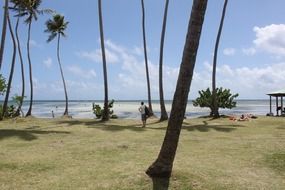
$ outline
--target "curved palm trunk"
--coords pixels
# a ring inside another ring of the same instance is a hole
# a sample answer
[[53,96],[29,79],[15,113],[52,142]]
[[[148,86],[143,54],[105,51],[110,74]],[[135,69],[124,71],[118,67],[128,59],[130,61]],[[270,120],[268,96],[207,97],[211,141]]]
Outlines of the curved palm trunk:
[[147,51],[146,42],[145,25],[145,15],[144,0],[141,0],[142,12],[142,23],[143,35],[144,51],[145,62],[146,72],[147,83],[148,95],[148,100],[150,115],[153,115],[151,99],[150,81],[149,76],[148,64]]
[[217,60],[217,56],[219,44],[221,34],[223,26],[225,14],[226,13],[226,9],[228,0],[225,0],[221,19],[217,36],[215,46],[214,57],[213,64],[212,81],[212,98],[213,110],[211,113],[214,118],[218,118],[219,117],[218,106],[217,94],[216,83],[216,72]]
[[1,119],[4,118],[6,113],[8,104],[9,96],[11,88],[12,81],[13,77],[15,64],[16,52],[16,43],[12,27],[11,22],[9,17],[9,13],[7,13],[7,19],[10,33],[12,38],[13,46],[13,51],[11,67],[8,81],[6,94],[5,97],[3,105],[2,114]]
[[104,90],[105,94],[104,99],[104,106],[102,118],[102,121],[106,121],[109,120],[109,116],[108,101],[108,89],[107,72],[106,58],[105,51],[104,40],[103,23],[102,15],[101,0],[98,0],[99,18],[100,36],[101,45],[102,57],[103,65],[104,83]]
[[65,106],[65,110],[63,115],[68,115],[68,99],[66,85],[64,77],[61,63],[60,58],[59,50],[60,38],[60,34],[58,34],[57,49],[57,57],[60,69],[62,79],[64,87],[65,97],[66,104]]
[[160,121],[163,121],[168,119],[168,115],[166,111],[164,99],[163,86],[163,56],[164,42],[166,26],[167,16],[169,0],[166,0],[165,8],[164,13],[163,23],[161,37],[160,51],[159,68],[159,88],[160,102],[161,114]]
[[196,58],[201,33],[206,9],[207,5],[207,0],[194,0],[193,3],[191,15],[189,22],[187,35],[183,53],[182,61],[180,69],[179,75],[173,100],[171,112],[165,137],[158,157],[154,163],[147,169],[146,173],[154,179],[157,178],[164,178],[167,180],[170,178],[177,147],[182,124],[184,117],[187,104],[188,96],[191,84]]
[[9,0],[5,0],[4,10],[3,17],[3,23],[2,30],[1,39],[0,54],[0,71],[1,69],[3,59],[4,47],[6,35],[7,25],[7,20],[8,8],[8,4]]
[[15,30],[16,38],[17,42],[17,46],[20,60],[21,68],[22,82],[22,86],[21,99],[17,110],[17,114],[22,113],[22,116],[24,116],[22,109],[21,110],[25,94],[25,80],[24,69],[24,65],[22,55],[20,43],[18,32],[19,20],[20,20],[18,16],[16,25]]
[[26,114],[26,118],[27,116],[31,116],[32,111],[33,97],[33,87],[32,70],[32,66],[30,56],[30,36],[31,26],[32,22],[30,20],[28,28],[28,33],[27,48],[27,52],[29,67],[29,73],[30,77],[29,75],[30,83],[30,101],[29,108]]

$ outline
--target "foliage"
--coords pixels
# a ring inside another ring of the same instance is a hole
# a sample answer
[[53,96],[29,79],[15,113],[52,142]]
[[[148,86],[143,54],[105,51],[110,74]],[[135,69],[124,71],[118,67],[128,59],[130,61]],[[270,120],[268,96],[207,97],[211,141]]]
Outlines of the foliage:
[[[233,100],[239,95],[237,94],[231,94],[230,89],[223,89],[221,86],[220,88],[216,88],[217,102],[218,108],[226,108],[230,109],[236,107],[236,102]],[[203,107],[207,107],[211,109],[211,114],[212,116],[213,110],[212,93],[210,89],[208,88],[205,90],[203,90],[199,91],[199,93],[200,97],[199,97],[195,100],[193,100],[193,104],[196,108],[198,106]]]
[[64,37],[66,36],[64,32],[67,27],[67,26],[69,22],[65,22],[64,17],[59,14],[55,14],[54,16],[53,14],[53,19],[49,19],[46,23],[47,30],[46,28],[45,32],[50,33],[50,35],[47,41],[47,42],[51,42],[58,34],[64,36]]
[[26,99],[26,96],[23,97],[16,94],[16,96],[15,94],[12,98],[12,101],[16,103],[18,108],[17,107],[17,111],[15,115],[19,116],[21,111],[22,115],[24,115],[24,114],[21,108],[21,101],[22,103],[25,97]]
[[[103,110],[99,104],[97,104],[93,103],[92,105],[93,109],[92,107],[93,112],[98,120],[99,119],[102,117],[103,113],[104,110]],[[108,107],[109,117],[114,119],[118,118],[114,113],[113,115],[114,111],[110,109],[113,108],[113,105],[115,101],[113,99],[108,103]]]
[[4,95],[5,91],[6,93],[7,87],[6,80],[5,79],[2,75],[1,73],[0,75],[0,96]]

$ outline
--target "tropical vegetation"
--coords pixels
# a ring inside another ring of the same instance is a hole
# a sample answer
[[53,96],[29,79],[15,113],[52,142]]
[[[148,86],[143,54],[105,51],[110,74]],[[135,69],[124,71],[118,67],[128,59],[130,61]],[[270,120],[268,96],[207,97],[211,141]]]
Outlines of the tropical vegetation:
[[[230,89],[223,89],[221,86],[220,88],[216,88],[215,92],[216,96],[218,109],[221,108],[226,109],[224,108],[231,109],[235,107],[236,107],[236,102],[235,100],[238,96],[238,94],[232,94],[230,91]],[[215,104],[214,106],[212,99],[213,101],[212,95],[213,97],[212,91],[208,88],[205,90],[198,91],[200,96],[194,100],[193,101],[193,105],[197,107],[198,106],[204,108],[210,108],[210,116],[212,117],[214,116]]]

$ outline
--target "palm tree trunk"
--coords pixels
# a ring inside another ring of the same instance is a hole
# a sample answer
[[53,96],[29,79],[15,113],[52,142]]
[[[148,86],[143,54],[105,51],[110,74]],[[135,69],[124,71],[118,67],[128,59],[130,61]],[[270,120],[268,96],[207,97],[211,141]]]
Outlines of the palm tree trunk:
[[222,30],[224,21],[224,19],[226,11],[227,4],[228,0],[225,0],[221,19],[217,36],[215,46],[214,57],[213,64],[212,81],[212,97],[213,111],[212,113],[214,118],[218,118],[219,117],[218,106],[217,94],[216,83],[216,74],[217,58],[219,43]]
[[159,86],[160,102],[161,114],[160,121],[163,121],[168,119],[168,115],[166,111],[164,99],[163,86],[163,54],[164,44],[165,32],[166,28],[167,16],[169,0],[166,0],[165,8],[164,13],[163,23],[161,37],[160,51],[159,68]]
[[144,52],[145,62],[146,72],[147,84],[148,96],[148,100],[150,115],[154,115],[153,114],[151,99],[151,95],[150,84],[149,73],[148,66],[147,49],[146,42],[145,25],[145,15],[144,0],[141,0],[142,12],[142,22],[143,36]]
[[106,121],[109,120],[109,116],[108,99],[108,89],[107,72],[106,56],[105,54],[104,37],[103,26],[102,11],[101,4],[101,0],[98,0],[99,18],[100,36],[101,45],[102,57],[103,65],[104,83],[104,95],[105,93],[104,100],[104,107],[102,117],[102,121]]
[[28,28],[28,32],[27,49],[27,53],[29,66],[30,88],[30,102],[28,112],[26,113],[26,117],[29,116],[31,116],[32,111],[33,97],[33,87],[32,70],[32,66],[30,56],[30,37],[31,27],[32,21],[30,21],[29,24]]
[[64,77],[61,63],[60,58],[59,48],[60,40],[60,34],[58,34],[57,49],[57,57],[60,69],[62,79],[64,87],[65,97],[66,104],[65,106],[65,110],[63,115],[67,116],[68,114],[68,99],[66,85]]
[[17,111],[18,114],[21,110],[22,113],[22,116],[24,116],[22,109],[22,106],[25,94],[25,80],[24,69],[24,65],[22,55],[20,43],[18,32],[19,20],[20,20],[18,16],[16,25],[15,30],[16,38],[17,42],[17,46],[20,60],[21,67],[22,83],[22,87],[21,98]]
[[15,64],[16,54],[16,43],[12,27],[11,22],[9,17],[9,13],[7,13],[7,19],[10,33],[12,38],[13,46],[13,51],[11,67],[8,81],[6,95],[5,94],[5,99],[3,105],[2,114],[1,119],[4,118],[6,113],[8,104],[9,96],[11,88],[12,81],[13,77]]
[[189,22],[187,35],[183,53],[182,61],[181,65],[175,93],[174,95],[171,112],[165,137],[158,157],[154,163],[148,168],[146,172],[150,177],[155,178],[165,178],[166,180],[170,178],[177,147],[182,124],[184,117],[188,99],[188,96],[191,84],[199,43],[201,33],[206,9],[207,5],[207,0],[194,0],[193,3],[191,15]]
[[6,35],[7,23],[8,5],[9,0],[5,0],[4,10],[3,17],[3,23],[2,30],[1,39],[0,54],[0,69],[1,71],[2,61],[3,61],[4,47]]

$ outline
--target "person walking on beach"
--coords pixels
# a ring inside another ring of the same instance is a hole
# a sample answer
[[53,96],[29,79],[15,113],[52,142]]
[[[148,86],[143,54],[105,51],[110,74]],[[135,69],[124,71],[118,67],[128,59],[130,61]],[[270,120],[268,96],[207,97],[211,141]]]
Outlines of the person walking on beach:
[[146,108],[146,105],[145,107],[144,102],[141,102],[141,106],[138,108],[140,109],[138,109],[141,114],[141,118],[143,125],[142,127],[144,128],[146,125],[146,110],[145,112]]

